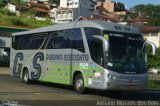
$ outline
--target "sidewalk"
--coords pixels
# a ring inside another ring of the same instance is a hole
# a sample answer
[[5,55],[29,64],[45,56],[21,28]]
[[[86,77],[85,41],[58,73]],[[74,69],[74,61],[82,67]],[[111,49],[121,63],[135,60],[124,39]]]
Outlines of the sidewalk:
[[0,75],[9,75],[10,71],[10,68],[8,67],[0,67]]

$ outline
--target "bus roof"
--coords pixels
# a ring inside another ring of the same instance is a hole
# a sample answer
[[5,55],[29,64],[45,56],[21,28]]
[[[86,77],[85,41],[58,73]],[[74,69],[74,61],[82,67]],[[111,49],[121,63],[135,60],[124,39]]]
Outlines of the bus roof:
[[12,36],[18,35],[31,34],[35,33],[48,32],[60,30],[69,29],[77,28],[86,27],[98,28],[99,29],[106,30],[110,31],[117,32],[129,33],[140,34],[140,33],[137,29],[133,28],[123,25],[110,22],[103,21],[97,20],[93,20],[91,21],[78,21],[69,23],[54,25],[43,27],[35,29],[29,31],[25,31],[12,34],[14,35]]

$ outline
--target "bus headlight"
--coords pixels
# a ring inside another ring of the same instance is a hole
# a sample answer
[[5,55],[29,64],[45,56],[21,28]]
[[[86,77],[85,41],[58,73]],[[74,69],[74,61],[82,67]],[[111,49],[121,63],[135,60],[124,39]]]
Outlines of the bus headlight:
[[108,74],[108,78],[110,79],[117,80],[117,77],[110,74]]
[[112,75],[108,74],[108,78],[112,79]]
[[116,76],[112,76],[113,81],[114,80],[117,80],[117,77]]

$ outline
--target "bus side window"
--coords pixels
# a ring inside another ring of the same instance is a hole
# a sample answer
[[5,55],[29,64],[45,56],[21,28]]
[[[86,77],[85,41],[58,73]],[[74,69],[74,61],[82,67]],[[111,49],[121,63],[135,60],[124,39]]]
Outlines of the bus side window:
[[25,36],[15,36],[12,41],[12,47],[17,50],[24,50],[29,48],[29,44],[30,40],[29,42],[29,36],[23,35]]
[[49,40],[49,41],[47,45],[47,49],[53,49],[54,47],[54,38],[52,36]]
[[58,48],[56,49],[61,48],[65,48],[65,39],[61,36],[57,37],[55,37],[55,48]]
[[44,37],[37,35],[33,35],[30,41],[30,48],[33,49],[40,49],[40,47],[44,46],[42,45],[44,42]]
[[55,32],[51,34],[51,36],[47,45],[47,49],[57,49],[61,48],[62,49],[67,48],[67,38],[65,34],[65,31],[61,31],[57,32],[55,34]]
[[101,41],[97,40],[93,40],[92,44],[93,46],[92,47],[94,48],[91,48],[92,57],[93,61],[102,66],[103,64],[103,46],[101,45],[103,45]]
[[12,37],[12,48],[16,50],[18,49],[18,40],[17,36],[13,36],[15,37]]
[[83,40],[81,30],[82,29],[78,28],[76,29],[69,29],[68,32],[68,39],[69,45],[68,43],[69,47],[70,47],[74,49],[78,50],[84,53],[84,51],[85,53]]
[[84,28],[86,37],[87,39],[88,46],[90,51],[90,53],[92,60],[99,64],[101,63],[97,61],[100,61],[100,59],[97,60],[98,56],[99,55],[103,55],[99,53],[101,52],[102,53],[103,53],[101,49],[102,49],[102,44],[101,46],[100,42],[96,41],[93,39],[93,35],[101,35],[101,30],[96,28],[92,28],[86,27],[88,28]]

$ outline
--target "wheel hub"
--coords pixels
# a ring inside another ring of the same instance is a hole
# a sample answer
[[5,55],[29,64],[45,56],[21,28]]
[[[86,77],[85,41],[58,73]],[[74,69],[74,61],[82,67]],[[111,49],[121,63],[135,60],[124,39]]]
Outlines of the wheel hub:
[[77,80],[76,85],[77,89],[79,89],[83,87],[83,81],[84,80],[81,79]]

